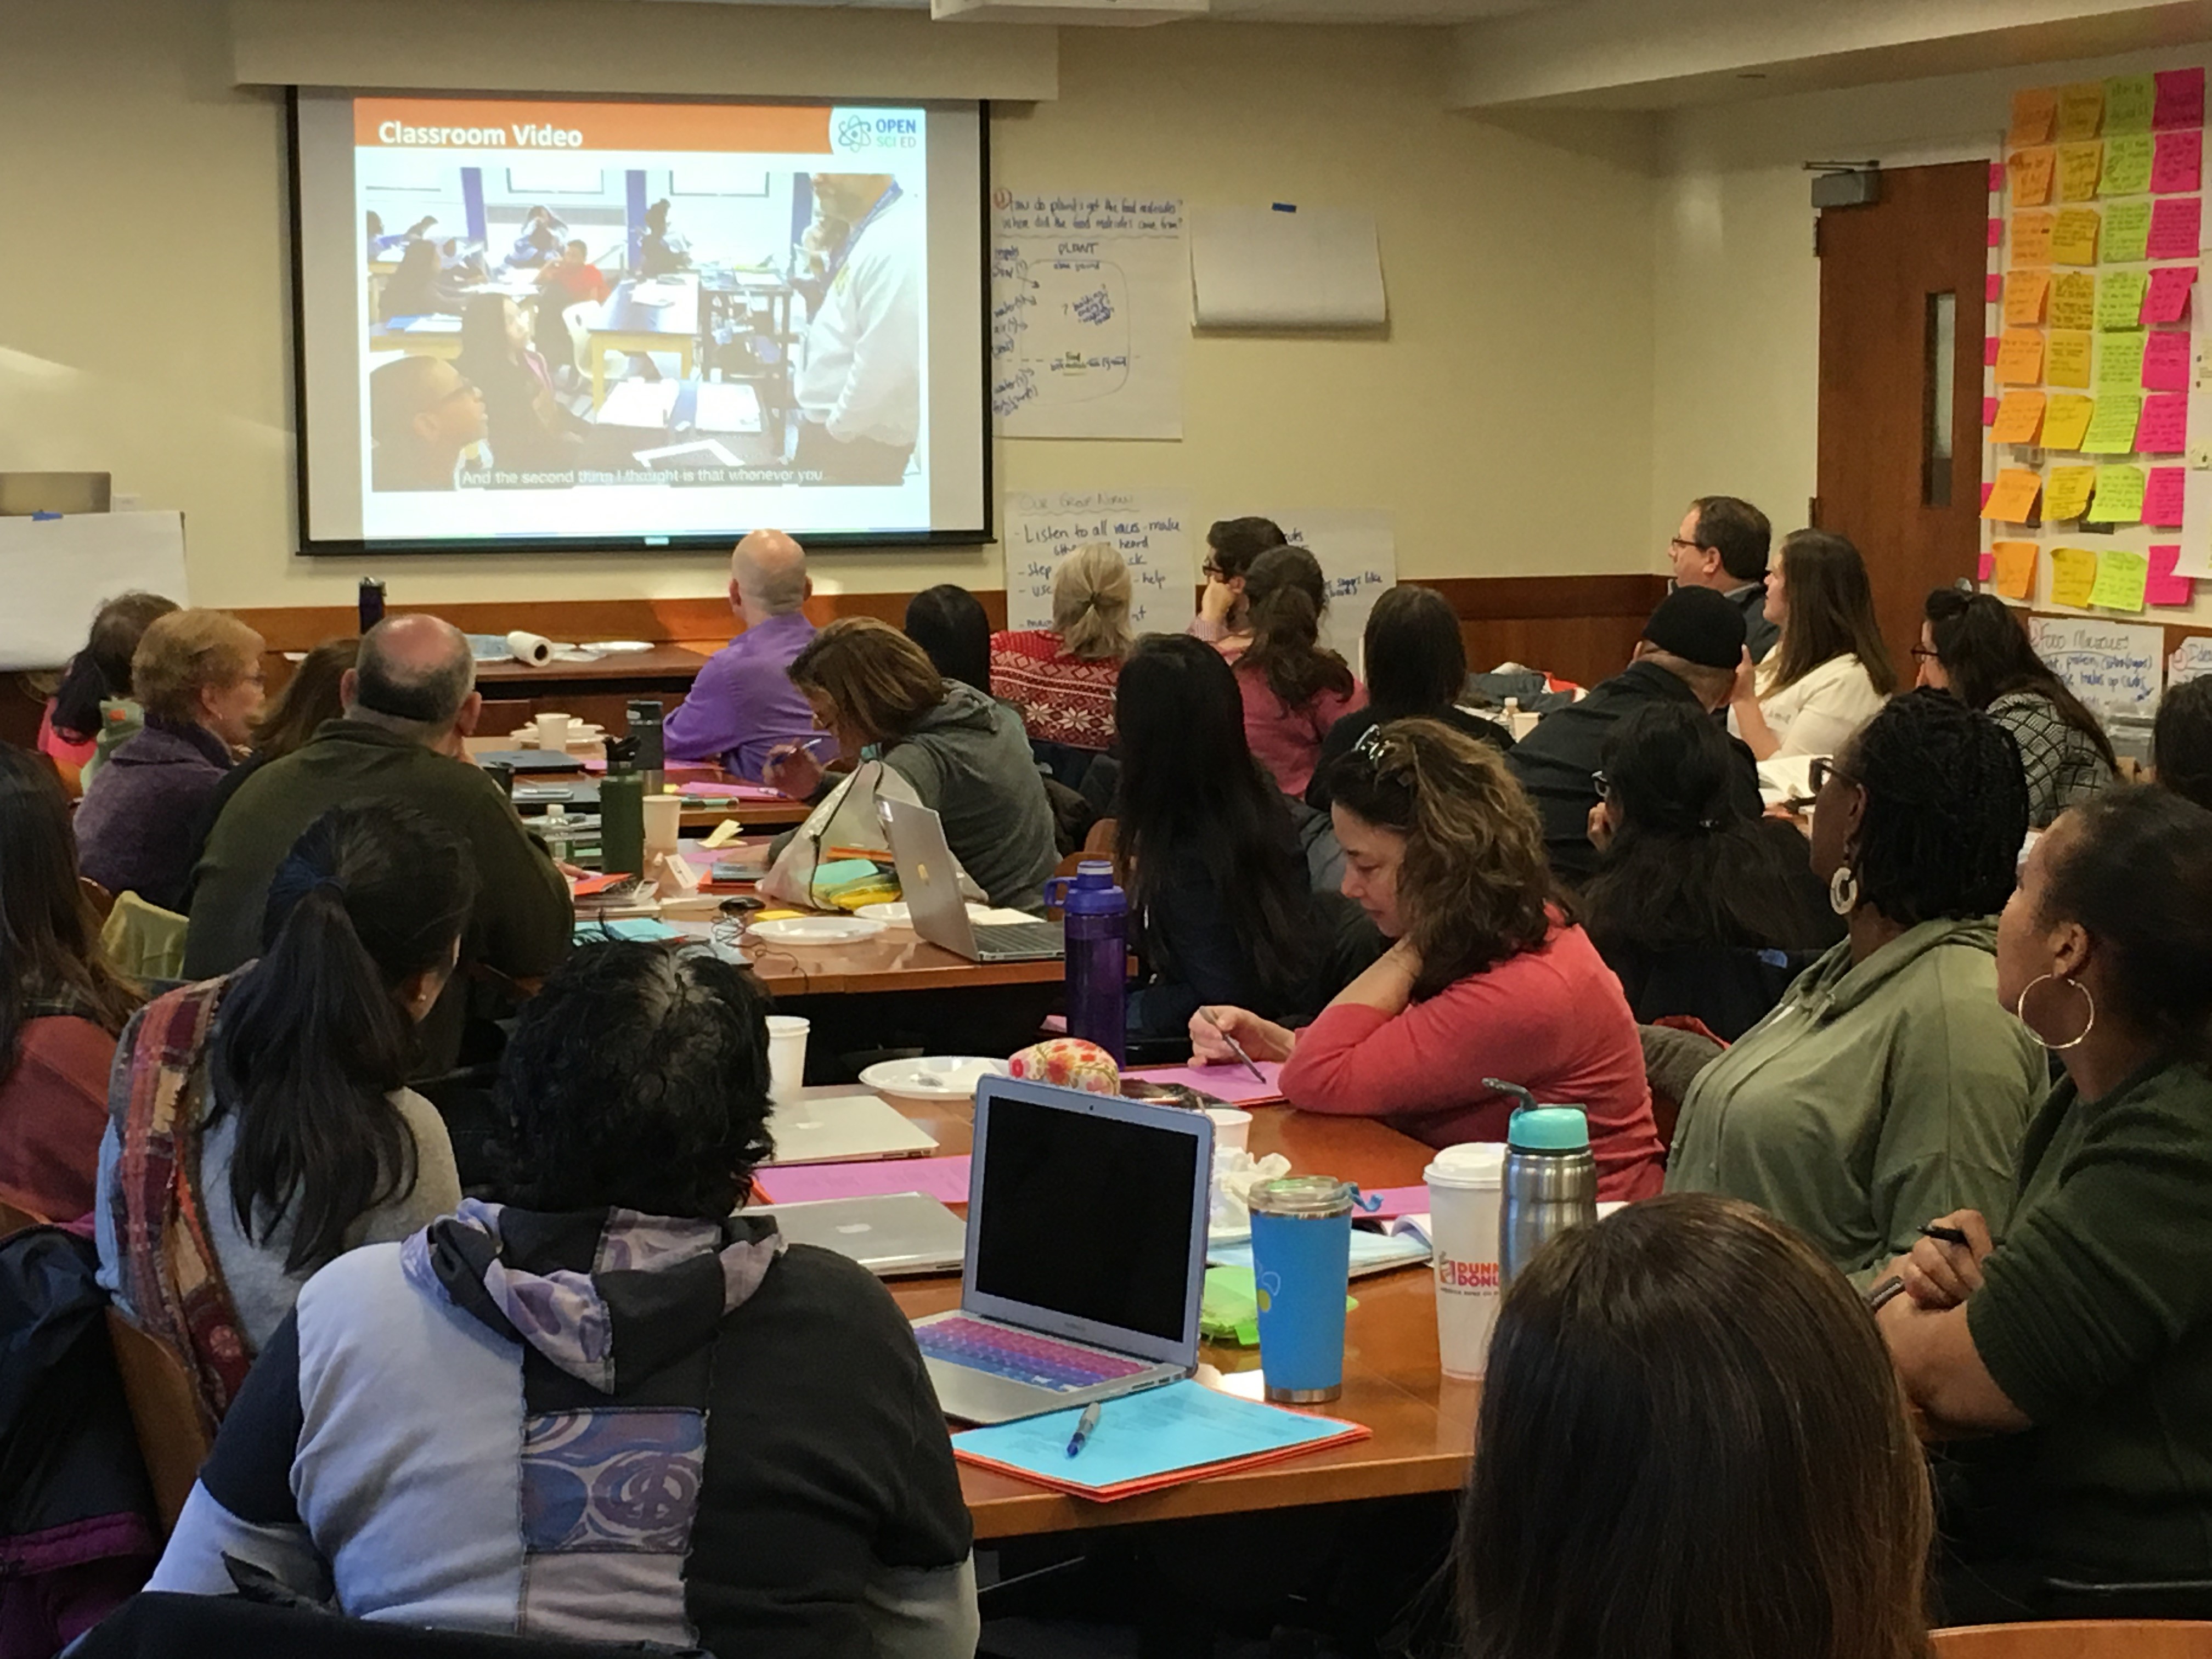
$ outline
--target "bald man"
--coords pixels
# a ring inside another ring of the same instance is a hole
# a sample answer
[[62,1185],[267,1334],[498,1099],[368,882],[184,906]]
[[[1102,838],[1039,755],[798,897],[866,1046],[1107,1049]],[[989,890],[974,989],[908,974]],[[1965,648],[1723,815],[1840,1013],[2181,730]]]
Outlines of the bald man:
[[503,790],[462,755],[482,706],[467,640],[450,624],[428,615],[389,617],[364,635],[356,664],[341,681],[342,718],[325,722],[299,750],[259,767],[224,805],[210,834],[196,878],[184,972],[193,980],[226,974],[260,954],[262,920],[270,879],[302,831],[332,806],[377,800],[403,803],[447,825],[468,842],[479,887],[462,942],[459,969],[422,1026],[424,1079],[453,1070],[459,1058],[469,1012],[495,1018],[505,1012],[487,984],[543,977],[565,957],[574,926],[568,886],[541,842],[525,829]]
[[702,668],[687,698],[665,721],[665,750],[668,759],[712,762],[744,778],[758,781],[774,749],[817,735],[811,706],[788,679],[787,669],[816,633],[800,608],[812,591],[802,546],[781,530],[759,530],[741,539],[732,554],[728,598],[743,629]]

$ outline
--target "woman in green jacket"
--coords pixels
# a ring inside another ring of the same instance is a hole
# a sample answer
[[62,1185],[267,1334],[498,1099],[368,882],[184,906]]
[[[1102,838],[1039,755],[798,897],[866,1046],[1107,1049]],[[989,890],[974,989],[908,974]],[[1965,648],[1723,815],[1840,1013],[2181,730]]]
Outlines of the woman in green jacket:
[[1920,1225],[1948,1211],[1972,1207],[2002,1220],[2008,1208],[2017,1152],[2048,1074],[2038,1045],[1996,1002],[1995,914],[2006,902],[2027,823],[2022,765],[2009,737],[1989,718],[1936,693],[1918,692],[1891,701],[1828,763],[1816,763],[1811,862],[1848,934],[1792,984],[1777,1009],[1700,1073],[1683,1102],[1668,1176],[1668,1190],[1713,1190],[1753,1202],[1805,1232],[1829,1260],[1863,1286],[1914,1241]]
[[2212,1611],[2212,812],[2161,789],[2120,790],[2064,813],[2031,853],[1998,928],[1998,997],[2065,1066],[2027,1137],[2008,1226],[1972,1208],[1939,1218],[1968,1242],[1923,1239],[1897,1267],[1905,1292],[1879,1316],[1907,1391],[1936,1434],[1977,1437],[1946,1494],[1943,1623],[2075,1617],[2207,1619]]

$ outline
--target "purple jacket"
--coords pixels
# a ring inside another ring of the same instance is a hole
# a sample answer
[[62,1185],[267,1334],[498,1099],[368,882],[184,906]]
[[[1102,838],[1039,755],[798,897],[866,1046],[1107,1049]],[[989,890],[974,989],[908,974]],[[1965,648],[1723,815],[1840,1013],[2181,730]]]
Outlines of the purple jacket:
[[209,828],[208,811],[215,791],[234,763],[227,747],[204,727],[149,720],[144,730],[118,748],[99,773],[76,811],[75,822],[82,872],[113,893],[133,891],[147,902],[181,914],[185,911],[188,885]]
[[670,761],[713,761],[745,780],[757,780],[773,747],[802,739],[817,732],[811,706],[785,672],[817,632],[804,613],[793,611],[748,628],[706,662],[684,702],[668,716],[664,727],[665,754]]

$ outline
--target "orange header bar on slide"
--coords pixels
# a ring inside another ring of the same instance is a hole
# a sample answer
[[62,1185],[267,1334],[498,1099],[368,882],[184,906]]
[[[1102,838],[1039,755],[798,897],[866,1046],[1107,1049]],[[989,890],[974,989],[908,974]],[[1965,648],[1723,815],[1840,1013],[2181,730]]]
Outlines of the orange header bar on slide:
[[536,152],[562,150],[827,155],[831,152],[829,107],[516,100],[364,98],[354,100],[356,147],[423,149],[502,149]]

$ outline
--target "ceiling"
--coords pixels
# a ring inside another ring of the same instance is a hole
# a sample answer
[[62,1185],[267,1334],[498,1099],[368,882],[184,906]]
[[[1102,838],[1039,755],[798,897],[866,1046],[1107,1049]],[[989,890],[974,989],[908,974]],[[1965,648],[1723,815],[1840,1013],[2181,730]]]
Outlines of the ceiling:
[[[1541,9],[1557,9],[1572,0],[1212,0],[1208,15],[1210,20],[1273,23],[1389,24],[1453,25]],[[690,3],[805,5],[927,11],[929,0],[683,0]]]

